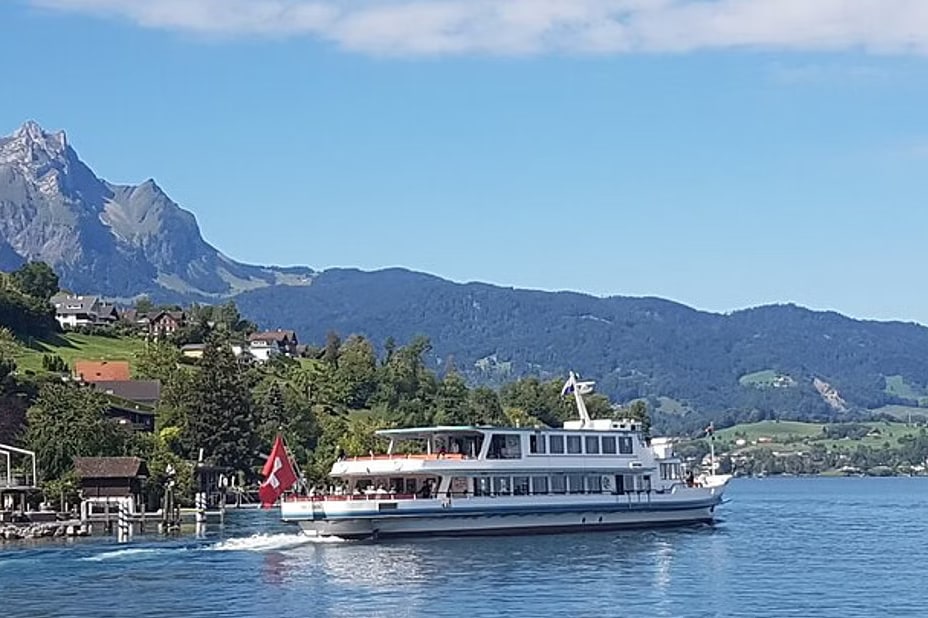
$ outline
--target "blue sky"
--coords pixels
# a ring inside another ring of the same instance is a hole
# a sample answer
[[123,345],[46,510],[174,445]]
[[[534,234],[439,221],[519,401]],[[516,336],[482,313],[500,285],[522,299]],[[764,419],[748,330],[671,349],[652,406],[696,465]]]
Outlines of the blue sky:
[[8,0],[0,4],[0,57],[5,58],[0,113],[0,134],[31,118],[49,129],[65,129],[81,157],[102,177],[115,182],[140,182],[151,176],[183,207],[195,213],[206,239],[234,258],[248,262],[377,268],[399,265],[461,281],[479,280],[520,287],[576,290],[602,295],[657,295],[718,312],[772,302],[789,302],[871,318],[928,321],[928,294],[921,283],[928,258],[928,203],[928,3],[917,0],[468,0],[222,0]]

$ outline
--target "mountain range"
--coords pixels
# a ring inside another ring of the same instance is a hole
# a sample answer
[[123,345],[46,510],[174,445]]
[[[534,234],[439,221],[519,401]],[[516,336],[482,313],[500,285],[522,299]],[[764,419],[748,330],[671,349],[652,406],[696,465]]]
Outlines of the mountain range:
[[204,241],[193,215],[173,202],[151,178],[138,185],[117,185],[99,179],[78,157],[63,132],[48,133],[34,122],[27,122],[10,136],[0,139],[0,268],[9,270],[26,260],[43,260],[53,266],[67,286],[75,290],[98,291],[122,300],[143,294],[174,300],[207,300],[228,297],[245,290],[282,284],[305,285],[313,275],[312,269],[250,266],[234,261]]
[[282,268],[238,263],[203,240],[194,216],[174,203],[152,179],[137,185],[116,185],[101,179],[81,161],[63,132],[49,132],[29,121],[8,137],[0,138],[0,270],[11,270],[27,260],[42,260],[56,268],[66,289],[126,300],[144,294],[165,302],[210,302],[233,298],[245,316],[268,328],[294,328],[304,342],[321,343],[329,331],[364,334],[380,346],[390,336],[401,343],[419,334],[428,336],[434,346],[429,360],[440,371],[452,365],[474,382],[497,384],[521,376],[556,377],[573,368],[598,381],[598,388],[619,402],[644,397],[665,417],[761,418],[786,416],[833,419],[891,404],[928,405],[928,328],[916,324],[856,320],[831,312],[816,312],[792,305],[773,305],[725,314],[708,313],[660,298],[598,297],[576,293],[521,290],[479,283],[458,284],[427,274],[398,269],[367,272],[351,269]]

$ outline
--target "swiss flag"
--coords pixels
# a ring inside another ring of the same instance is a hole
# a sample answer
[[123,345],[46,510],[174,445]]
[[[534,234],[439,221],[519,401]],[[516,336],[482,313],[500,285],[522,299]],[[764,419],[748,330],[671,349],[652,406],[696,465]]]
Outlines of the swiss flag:
[[271,453],[263,468],[262,473],[264,479],[259,488],[259,495],[263,508],[270,508],[282,494],[293,486],[297,482],[297,477],[290,462],[285,445],[279,434],[275,440]]

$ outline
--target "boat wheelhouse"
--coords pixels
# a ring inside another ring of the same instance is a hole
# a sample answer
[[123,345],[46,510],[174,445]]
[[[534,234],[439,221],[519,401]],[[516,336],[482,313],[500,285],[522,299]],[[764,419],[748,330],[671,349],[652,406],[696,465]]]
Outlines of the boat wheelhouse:
[[578,382],[572,372],[564,390],[574,394],[580,418],[558,428],[508,428],[484,426],[445,426],[382,430],[377,433],[390,441],[386,453],[338,460],[331,469],[332,490],[319,495],[285,497],[281,504],[282,520],[298,523],[307,534],[359,538],[393,536],[491,534],[605,529],[711,522],[730,477],[724,474],[685,479],[681,463],[667,438],[648,439],[635,419],[590,419],[581,395],[592,390],[592,382]]

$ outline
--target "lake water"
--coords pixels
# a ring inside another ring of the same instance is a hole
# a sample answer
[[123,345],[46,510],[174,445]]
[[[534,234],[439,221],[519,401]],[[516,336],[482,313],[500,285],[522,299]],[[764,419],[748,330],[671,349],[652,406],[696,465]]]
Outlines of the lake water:
[[0,545],[0,616],[20,617],[63,616],[346,616],[628,616],[683,617],[778,616],[814,617],[928,616],[928,478],[785,479],[734,480],[717,525],[687,529],[505,538],[390,541],[380,543],[310,542],[276,521],[276,512],[236,511],[224,531],[201,538],[137,537],[127,546],[106,538]]

